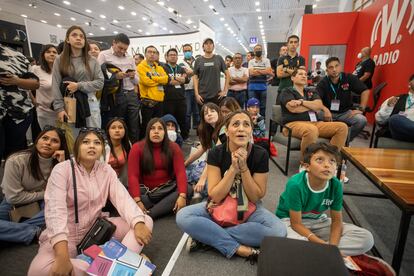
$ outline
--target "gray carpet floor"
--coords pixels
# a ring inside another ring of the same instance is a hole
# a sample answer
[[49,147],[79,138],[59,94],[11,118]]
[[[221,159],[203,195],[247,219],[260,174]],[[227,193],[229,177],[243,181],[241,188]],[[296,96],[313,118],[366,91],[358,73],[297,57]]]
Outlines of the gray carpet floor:
[[[386,261],[391,263],[392,256],[399,224],[400,211],[390,200],[384,199],[359,198],[346,196],[345,199],[362,225],[373,233],[376,245]],[[222,256],[214,250],[194,252],[190,254],[182,250],[170,275],[227,275],[236,275],[240,276],[255,275],[257,266],[251,265],[242,258],[235,257],[229,260]],[[149,246],[144,249],[144,253],[148,256],[157,267],[155,275],[161,275],[182,236],[182,232],[177,228],[174,217],[170,216],[155,221],[154,227],[153,240]],[[0,275],[14,276],[25,275],[32,259],[37,252],[38,246],[35,244],[27,246],[0,243]],[[272,211],[276,208],[281,192],[283,192],[287,179],[271,161],[270,164],[270,172],[266,195],[263,201],[266,208]],[[347,172],[350,182],[345,186],[345,190],[373,192],[380,192],[354,167],[349,164]],[[402,267],[399,275],[406,276],[414,276],[414,223],[412,220],[406,245]],[[297,172],[300,157],[299,152],[293,152],[290,164],[290,176]],[[267,110],[271,110],[270,106],[275,102],[276,93],[274,88],[270,88],[268,95]],[[358,138],[350,146],[357,147],[368,147],[368,141]],[[285,147],[277,146],[281,163],[285,154]],[[184,151],[186,155],[189,151],[189,146],[185,144]],[[349,223],[349,219],[344,211],[344,220]],[[0,168],[0,180],[3,173]],[[310,270],[309,275],[314,275]]]

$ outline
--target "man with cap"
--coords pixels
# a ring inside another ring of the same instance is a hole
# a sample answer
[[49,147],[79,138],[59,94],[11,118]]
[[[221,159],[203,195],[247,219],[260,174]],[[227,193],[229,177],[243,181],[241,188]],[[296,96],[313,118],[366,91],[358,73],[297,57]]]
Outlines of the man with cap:
[[[211,38],[207,38],[203,41],[202,48],[203,46],[204,55],[196,59],[194,66],[194,74],[193,78],[195,97],[197,102],[200,106],[208,102],[212,102],[218,105],[221,99],[227,95],[229,84],[229,80],[230,78],[229,73],[223,58],[219,55],[213,54],[214,48],[214,42]],[[220,72],[225,73],[225,84],[222,90],[220,86]]]
[[247,111],[251,117],[253,122],[253,137],[256,138],[264,138],[266,130],[264,117],[259,113],[260,108],[260,104],[259,100],[253,97],[248,100],[246,105],[247,107]]

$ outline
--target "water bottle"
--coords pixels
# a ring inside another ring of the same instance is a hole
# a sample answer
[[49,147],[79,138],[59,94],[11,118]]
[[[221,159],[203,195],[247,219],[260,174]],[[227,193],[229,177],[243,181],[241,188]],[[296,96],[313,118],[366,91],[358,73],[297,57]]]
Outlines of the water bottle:
[[342,161],[341,169],[340,180],[342,184],[346,183],[345,179],[346,175],[347,166],[345,162],[345,160]]

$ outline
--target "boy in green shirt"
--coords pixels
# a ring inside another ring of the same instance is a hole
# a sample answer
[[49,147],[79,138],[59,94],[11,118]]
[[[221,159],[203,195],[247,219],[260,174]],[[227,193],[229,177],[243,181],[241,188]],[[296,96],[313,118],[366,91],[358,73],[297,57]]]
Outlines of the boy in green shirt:
[[[374,243],[372,234],[367,230],[342,221],[342,202],[343,196],[342,185],[338,179],[334,176],[339,158],[339,153],[337,147],[326,143],[315,143],[308,146],[304,153],[304,165],[306,170],[293,176],[289,179],[285,190],[282,194],[275,214],[284,221],[287,227],[288,233],[288,238],[307,240],[317,243],[337,245],[343,255],[350,256],[354,256],[363,254],[371,249]],[[324,211],[329,209],[331,218],[328,218]]]

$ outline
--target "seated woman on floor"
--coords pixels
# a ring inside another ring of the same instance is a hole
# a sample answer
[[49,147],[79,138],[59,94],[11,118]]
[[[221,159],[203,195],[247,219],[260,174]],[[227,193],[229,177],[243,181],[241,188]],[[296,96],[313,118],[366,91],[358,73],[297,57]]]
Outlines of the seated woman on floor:
[[[269,168],[268,163],[269,157],[267,153],[262,147],[249,143],[252,133],[252,120],[246,111],[235,111],[228,116],[226,127],[227,142],[212,149],[208,155],[208,191],[209,197],[208,210],[205,203],[200,203],[183,208],[177,215],[176,220],[179,228],[190,235],[187,244],[187,248],[190,252],[204,243],[217,249],[229,259],[235,254],[254,261],[260,252],[256,248],[260,246],[262,239],[266,236],[273,236],[286,237],[286,228],[282,222],[262,206],[261,199],[265,194]],[[224,200],[228,201],[229,197],[236,198],[245,204],[233,208],[243,212],[244,219],[240,222],[235,224],[219,221],[212,210]],[[235,226],[224,227],[230,224]]]
[[154,219],[178,211],[186,205],[187,197],[187,179],[185,171],[183,155],[179,146],[175,143],[170,141],[167,134],[167,129],[163,120],[159,118],[153,118],[148,123],[144,140],[134,144],[130,152],[128,162],[128,186],[129,192],[134,199],[137,205],[145,212]]
[[128,187],[127,167],[128,155],[131,148],[130,142],[128,138],[128,132],[127,127],[125,121],[121,118],[114,118],[107,123],[106,130],[106,134],[108,143],[111,151],[106,153],[107,157],[106,159],[108,163],[115,171],[122,184],[126,187]]
[[[141,211],[130,196],[124,186],[120,183],[114,170],[107,164],[98,160],[104,151],[104,139],[100,133],[91,128],[82,128],[75,142],[74,149],[74,160],[68,160],[56,166],[52,172],[48,182],[45,194],[45,215],[47,227],[40,237],[40,247],[38,253],[33,260],[28,271],[28,275],[32,276],[47,275],[83,275],[89,266],[87,262],[76,258],[77,252],[76,246],[83,238],[98,217],[104,216],[101,210],[109,198],[121,216],[108,218],[117,227],[113,236],[131,250],[138,253],[150,242],[153,224],[152,219]],[[75,221],[75,192],[73,184],[73,172],[75,176],[77,189],[77,199],[79,222]]]
[[[18,152],[12,155],[6,160],[4,174],[1,186],[4,194],[4,198],[0,205],[0,241],[29,244],[33,241],[40,235],[41,229],[45,226],[43,198],[47,180],[53,168],[57,163],[62,161],[69,157],[69,153],[67,149],[65,137],[61,130],[50,126],[45,126],[35,141],[34,146],[30,149]],[[21,222],[22,209],[17,208],[13,211],[14,207],[22,207],[26,209],[31,217],[26,220]],[[9,213],[12,212],[12,220]]]

